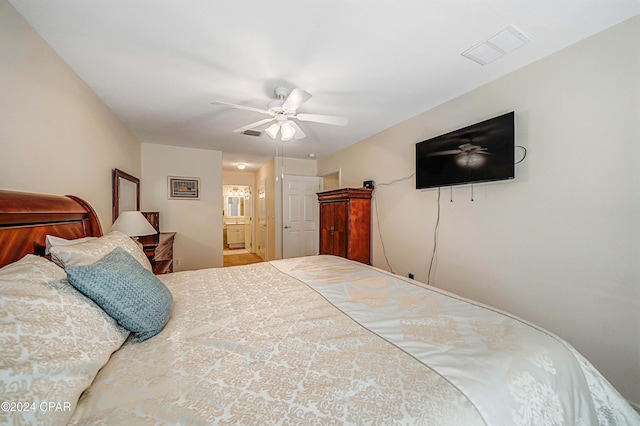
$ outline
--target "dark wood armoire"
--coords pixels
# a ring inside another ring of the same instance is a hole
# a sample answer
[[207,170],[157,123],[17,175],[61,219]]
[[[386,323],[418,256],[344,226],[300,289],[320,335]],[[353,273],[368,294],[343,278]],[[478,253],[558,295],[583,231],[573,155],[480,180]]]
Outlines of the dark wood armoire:
[[361,262],[370,265],[371,257],[371,204],[372,190],[365,188],[343,188],[318,193],[320,216],[320,229],[319,242],[320,254],[330,254]]

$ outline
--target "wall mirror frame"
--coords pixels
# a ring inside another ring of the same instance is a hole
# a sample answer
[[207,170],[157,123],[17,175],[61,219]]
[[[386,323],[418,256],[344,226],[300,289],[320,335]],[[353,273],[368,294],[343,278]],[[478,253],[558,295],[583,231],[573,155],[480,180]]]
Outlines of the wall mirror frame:
[[112,174],[113,180],[112,187],[113,203],[113,219],[114,223],[121,211],[140,210],[140,181],[138,178],[118,169],[114,169]]

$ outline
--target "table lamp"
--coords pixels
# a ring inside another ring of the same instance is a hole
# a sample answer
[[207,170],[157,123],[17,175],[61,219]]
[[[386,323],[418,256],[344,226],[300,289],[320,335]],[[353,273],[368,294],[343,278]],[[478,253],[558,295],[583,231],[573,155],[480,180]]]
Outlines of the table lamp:
[[119,215],[115,222],[113,224],[111,230],[114,231],[119,231],[129,236],[140,245],[142,245],[137,241],[137,237],[156,234],[156,230],[142,214],[140,211],[122,211]]

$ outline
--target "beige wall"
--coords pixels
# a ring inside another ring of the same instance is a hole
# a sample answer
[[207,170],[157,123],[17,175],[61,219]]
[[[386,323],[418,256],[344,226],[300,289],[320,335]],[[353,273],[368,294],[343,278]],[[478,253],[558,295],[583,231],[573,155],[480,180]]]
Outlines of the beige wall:
[[101,221],[104,233],[109,231],[112,221],[111,207],[112,203],[111,174],[114,167],[140,177],[140,142],[108,108],[5,0],[0,0],[0,188],[44,193],[77,195],[89,202],[96,210]]
[[317,176],[317,160],[294,159],[284,157],[286,158],[282,158],[283,166],[283,173],[286,175],[309,176]]
[[233,171],[223,171],[222,174],[223,184],[228,185],[244,185],[253,186],[255,182],[255,172]]
[[[632,402],[640,404],[640,269],[639,265],[640,217],[640,68],[640,16],[626,22],[429,111],[319,162],[319,174],[341,168],[343,186],[361,186],[363,180],[372,179],[378,184],[413,175],[415,168],[415,143],[512,110],[516,112],[517,143],[528,147],[528,157],[516,168],[516,181],[475,186],[475,201],[471,202],[469,186],[442,191],[437,263],[430,282],[440,287],[514,313],[557,333],[578,349]],[[390,266],[397,274],[413,273],[425,283],[432,252],[438,202],[438,190],[416,191],[414,178],[388,186],[379,186],[374,193],[380,228]],[[382,250],[380,234],[374,222],[373,265],[389,269]]]
[[[222,231],[222,152],[216,151],[142,143],[142,210],[159,211],[161,231],[177,232],[174,248],[174,270],[179,271],[222,266],[222,252],[223,248]],[[200,179],[200,200],[182,200],[168,199],[167,176],[195,177]]]

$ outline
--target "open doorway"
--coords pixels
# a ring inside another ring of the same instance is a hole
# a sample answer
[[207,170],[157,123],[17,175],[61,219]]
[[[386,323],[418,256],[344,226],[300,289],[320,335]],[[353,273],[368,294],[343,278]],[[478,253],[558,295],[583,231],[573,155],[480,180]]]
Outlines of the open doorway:
[[234,255],[255,252],[254,245],[253,218],[253,193],[251,185],[230,185],[224,184],[223,189],[223,255]]

